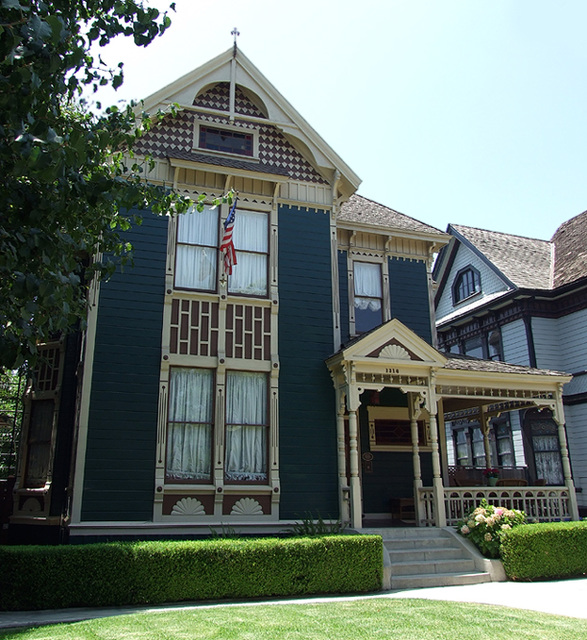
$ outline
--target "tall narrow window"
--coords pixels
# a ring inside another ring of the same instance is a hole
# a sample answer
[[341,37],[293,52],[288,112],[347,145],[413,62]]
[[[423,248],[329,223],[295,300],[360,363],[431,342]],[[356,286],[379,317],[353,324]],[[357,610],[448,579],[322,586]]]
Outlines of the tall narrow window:
[[237,210],[233,234],[233,240],[236,251],[237,262],[229,279],[229,292],[248,295],[267,296],[268,244],[268,217],[265,213],[241,210]]
[[503,424],[494,424],[494,429],[497,451],[497,455],[499,466],[506,467],[511,467],[515,466],[515,455],[513,445],[511,429],[508,417]]
[[169,481],[211,481],[211,447],[213,427],[213,371],[203,369],[173,368],[170,370],[168,431],[167,440],[167,461],[166,476]]
[[216,289],[218,233],[218,210],[207,207],[200,213],[193,207],[187,213],[179,215],[178,220],[175,279],[175,286],[179,288],[206,290],[212,291]]
[[494,330],[489,334],[487,338],[488,352],[489,359],[499,361],[503,359],[502,354],[501,339],[500,330]]
[[239,372],[228,372],[226,378],[226,441],[225,472],[227,481],[240,482],[246,481],[263,482],[267,480],[267,438],[268,434],[267,379],[265,373]]
[[471,266],[469,266],[457,273],[452,286],[453,302],[455,304],[464,300],[480,292],[481,290],[481,283],[480,274],[478,270]]
[[54,401],[48,399],[32,401],[29,427],[28,429],[26,462],[24,484],[28,488],[36,488],[44,486],[48,478],[51,455],[51,450],[54,414]]
[[353,266],[354,268],[354,297],[355,319],[355,333],[363,333],[381,324],[383,320],[382,303],[382,290],[381,265],[373,263],[355,262]]

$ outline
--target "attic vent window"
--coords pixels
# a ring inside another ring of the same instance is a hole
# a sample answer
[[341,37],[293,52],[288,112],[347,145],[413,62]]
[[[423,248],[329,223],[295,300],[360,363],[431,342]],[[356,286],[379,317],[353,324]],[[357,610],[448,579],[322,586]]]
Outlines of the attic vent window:
[[248,133],[232,130],[220,129],[201,125],[199,128],[199,148],[247,156],[253,156],[254,142],[254,137],[252,133]]
[[455,304],[465,300],[481,292],[481,281],[479,271],[472,266],[468,266],[457,273],[453,285],[453,301]]

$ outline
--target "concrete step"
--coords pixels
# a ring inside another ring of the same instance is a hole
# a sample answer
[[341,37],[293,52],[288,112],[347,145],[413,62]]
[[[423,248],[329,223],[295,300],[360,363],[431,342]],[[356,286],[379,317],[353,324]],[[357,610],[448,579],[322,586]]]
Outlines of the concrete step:
[[397,527],[393,528],[365,528],[360,530],[361,533],[379,535],[385,540],[416,539],[426,539],[447,537],[447,533],[443,529],[432,527]]
[[384,571],[388,588],[395,589],[407,589],[437,586],[468,585],[491,581],[491,575],[480,568],[471,554],[450,531],[437,528],[406,528],[399,528],[362,530],[366,533],[372,533],[382,536],[384,543]]
[[384,540],[384,546],[389,550],[415,550],[457,548],[459,548],[453,539],[446,537],[430,537],[432,538],[411,539],[405,538]]
[[443,575],[452,574],[475,573],[475,564],[473,560],[465,558],[446,560],[438,560],[414,562],[397,562],[391,557],[392,576],[403,575],[401,576],[412,575],[443,574]]
[[466,573],[428,574],[391,576],[391,589],[412,589],[442,586],[450,586],[478,584],[491,581],[490,573],[481,572],[468,572]]
[[406,549],[400,549],[385,545],[392,562],[419,562],[435,560],[445,560],[458,559],[463,558],[462,549],[457,547],[443,547],[419,549],[414,548]]

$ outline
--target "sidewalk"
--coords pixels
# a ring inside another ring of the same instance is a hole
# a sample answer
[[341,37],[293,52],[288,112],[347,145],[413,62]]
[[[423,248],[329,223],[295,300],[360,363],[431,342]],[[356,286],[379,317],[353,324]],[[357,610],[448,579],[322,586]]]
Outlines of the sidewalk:
[[192,603],[173,605],[120,607],[93,609],[87,608],[22,612],[0,612],[0,628],[11,628],[80,621],[95,618],[130,614],[140,612],[149,612],[230,606],[245,606],[316,603],[373,598],[413,598],[476,603],[498,605],[587,619],[587,577],[578,579],[530,583],[520,582],[497,582],[465,586],[442,587],[384,592],[362,596],[330,596],[308,598],[234,602]]

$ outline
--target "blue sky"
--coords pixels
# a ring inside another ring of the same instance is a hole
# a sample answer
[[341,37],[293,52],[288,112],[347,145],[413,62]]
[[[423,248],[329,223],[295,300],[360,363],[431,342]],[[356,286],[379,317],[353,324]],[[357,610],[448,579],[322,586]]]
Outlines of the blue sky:
[[[125,83],[115,96],[109,91],[99,96],[104,102],[145,97],[231,47],[233,27],[239,28],[238,47],[363,180],[359,193],[444,230],[449,222],[545,239],[549,239],[561,223],[587,209],[587,2],[583,0],[361,0],[296,0],[177,0],[171,29],[146,49],[137,49],[126,39],[109,46],[102,54],[111,65],[124,61]],[[149,4],[162,8],[169,4],[158,0]]]

